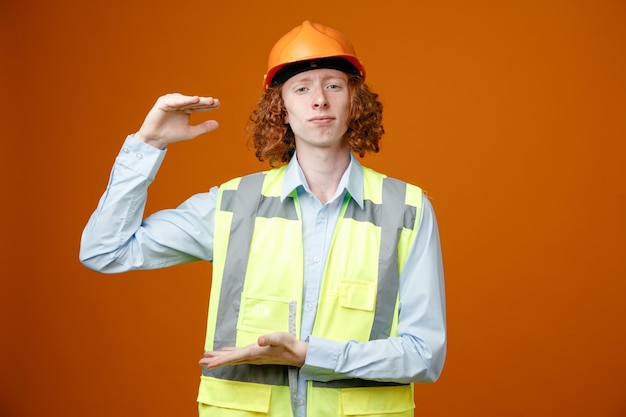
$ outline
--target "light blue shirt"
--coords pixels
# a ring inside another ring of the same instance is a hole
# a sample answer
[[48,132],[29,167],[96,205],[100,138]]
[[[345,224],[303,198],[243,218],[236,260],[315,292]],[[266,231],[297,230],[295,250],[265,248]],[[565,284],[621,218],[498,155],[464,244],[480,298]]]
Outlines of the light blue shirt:
[[[404,383],[415,382],[434,382],[441,375],[446,351],[446,329],[445,296],[442,260],[436,219],[430,201],[424,196],[418,234],[409,254],[399,282],[400,306],[397,337],[360,343],[352,341],[338,342],[311,336],[327,254],[343,200],[347,196],[363,207],[363,173],[361,165],[353,156],[334,196],[323,205],[311,191],[298,163],[297,156],[288,164],[281,199],[297,189],[302,214],[304,254],[304,289],[302,311],[301,340],[308,340],[308,350],[305,363],[299,373],[295,415],[302,417],[306,415],[306,386],[308,380],[326,381],[348,378],[357,378]],[[107,188],[84,230],[81,241],[80,258],[84,265],[93,270],[105,273],[116,273],[139,269],[155,269],[197,260],[212,261],[214,217],[218,187],[192,196],[175,209],[162,210],[144,218],[148,187],[153,180],[167,152],[135,140],[131,135],[125,141],[112,170]]]

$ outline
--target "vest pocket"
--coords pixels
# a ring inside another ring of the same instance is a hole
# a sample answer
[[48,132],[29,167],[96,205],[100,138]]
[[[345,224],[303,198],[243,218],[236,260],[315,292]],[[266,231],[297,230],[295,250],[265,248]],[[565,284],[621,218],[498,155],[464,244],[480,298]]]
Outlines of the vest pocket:
[[240,310],[237,326],[237,346],[244,346],[257,343],[259,336],[274,332],[289,332],[290,314],[290,299],[282,297],[262,296],[242,293],[241,299]]
[[202,376],[198,396],[198,401],[200,404],[200,416],[246,416],[251,415],[269,415],[271,393],[272,387],[268,385],[248,383],[218,379]]
[[293,417],[288,386],[278,386],[218,379],[210,377],[202,376],[198,396],[199,417]]
[[386,417],[413,417],[414,403],[413,388],[412,384],[394,387],[371,387],[353,388],[341,389],[340,401],[343,412],[342,416],[364,416],[373,417],[377,416]]
[[351,280],[345,279],[340,282],[339,293],[339,302],[342,307],[367,311],[373,311],[375,307],[376,293],[376,284],[370,282],[355,280]]

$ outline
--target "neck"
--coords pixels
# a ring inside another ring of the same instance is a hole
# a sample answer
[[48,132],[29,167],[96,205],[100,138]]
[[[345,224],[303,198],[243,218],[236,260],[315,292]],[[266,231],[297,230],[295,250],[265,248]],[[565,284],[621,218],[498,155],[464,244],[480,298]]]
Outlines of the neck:
[[350,149],[346,147],[338,151],[328,152],[297,152],[298,162],[304,174],[312,193],[324,204],[334,195],[337,190],[340,181],[350,162]]

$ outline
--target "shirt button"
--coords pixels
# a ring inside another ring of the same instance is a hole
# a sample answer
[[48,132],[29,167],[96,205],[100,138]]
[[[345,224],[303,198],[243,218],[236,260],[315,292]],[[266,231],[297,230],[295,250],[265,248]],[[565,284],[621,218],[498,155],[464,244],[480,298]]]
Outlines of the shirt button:
[[320,262],[320,258],[318,257],[314,257],[313,259],[314,263],[318,263]]
[[129,149],[125,147],[124,149],[123,147],[123,152],[125,153],[129,153]]
[[138,159],[142,159],[143,157],[144,156],[140,153],[137,153],[136,156]]
[[325,213],[320,213],[319,216],[320,219],[325,219],[326,215],[325,217]]
[[312,311],[314,307],[313,303],[307,303],[306,305],[306,309],[310,311],[311,309]]

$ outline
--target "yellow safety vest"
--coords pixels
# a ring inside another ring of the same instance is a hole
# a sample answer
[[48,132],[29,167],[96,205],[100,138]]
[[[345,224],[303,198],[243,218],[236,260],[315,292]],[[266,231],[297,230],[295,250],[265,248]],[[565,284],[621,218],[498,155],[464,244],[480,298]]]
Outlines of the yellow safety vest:
[[[215,219],[213,262],[213,277],[208,317],[205,350],[219,350],[224,347],[243,346],[257,342],[258,336],[277,331],[291,332],[299,339],[303,285],[303,250],[300,208],[295,189],[283,202],[280,198],[285,171],[284,167],[235,179],[220,186]],[[355,340],[361,342],[397,336],[399,276],[417,232],[422,201],[422,189],[386,176],[364,167],[364,204],[362,208],[348,196],[344,200],[328,256],[312,335],[338,341]],[[290,377],[296,369],[280,365],[235,365],[209,370],[204,367],[198,396],[201,416],[223,417],[267,415],[273,417],[292,416]],[[307,415],[317,417],[364,415],[371,416],[413,416],[413,385],[354,379],[342,379],[329,382],[308,381]]]

